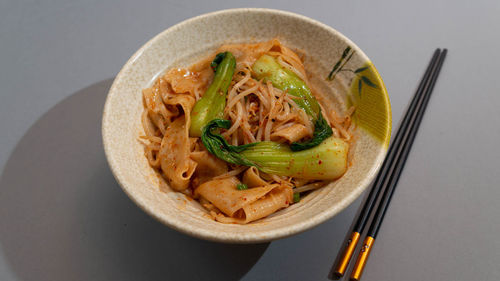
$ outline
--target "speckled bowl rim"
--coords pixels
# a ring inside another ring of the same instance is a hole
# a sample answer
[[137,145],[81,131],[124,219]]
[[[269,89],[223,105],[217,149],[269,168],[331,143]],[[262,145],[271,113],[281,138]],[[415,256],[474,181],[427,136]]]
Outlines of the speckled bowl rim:
[[[296,224],[265,231],[260,231],[256,236],[248,235],[239,239],[230,239],[222,237],[216,231],[212,231],[205,229],[198,229],[177,219],[160,217],[150,206],[142,204],[138,199],[133,196],[130,191],[133,187],[128,184],[123,178],[118,168],[117,159],[110,152],[111,140],[105,139],[105,125],[111,117],[107,113],[110,106],[110,100],[112,95],[117,94],[117,82],[128,67],[146,50],[158,40],[169,33],[183,28],[184,26],[207,17],[227,14],[244,12],[269,13],[278,16],[285,16],[294,18],[300,21],[304,21],[323,29],[343,40],[357,52],[365,61],[370,61],[367,55],[353,42],[341,33],[333,28],[325,24],[302,15],[286,11],[262,8],[237,8],[216,11],[190,18],[179,23],[161,32],[151,39],[136,51],[124,65],[116,76],[107,96],[104,108],[102,123],[103,144],[106,158],[113,174],[122,189],[132,201],[144,211],[158,221],[180,232],[202,239],[218,242],[243,244],[268,242],[298,234],[319,225],[339,213],[346,208],[364,192],[373,180],[381,166],[387,152],[387,148],[380,151],[373,166],[360,183],[351,192],[346,195],[340,203]],[[388,95],[384,84],[382,83],[382,91],[388,100]],[[387,111],[391,111],[389,102]]]

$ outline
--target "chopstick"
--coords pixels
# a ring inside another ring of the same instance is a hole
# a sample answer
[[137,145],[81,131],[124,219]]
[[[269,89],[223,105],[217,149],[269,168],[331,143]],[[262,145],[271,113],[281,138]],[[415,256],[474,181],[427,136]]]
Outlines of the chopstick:
[[441,52],[439,48],[435,51],[439,52],[437,62],[432,68],[432,72],[430,76],[430,80],[426,81],[424,88],[424,95],[420,98],[416,108],[416,114],[412,115],[410,121],[408,130],[404,134],[402,140],[402,146],[398,147],[395,158],[394,168],[389,174],[389,178],[383,182],[386,187],[376,211],[365,239],[350,277],[351,280],[360,280],[363,270],[385,215],[393,194],[409,153],[425,111],[443,63],[447,53],[447,48]]
[[408,131],[405,131],[403,138],[403,143],[402,147],[398,147],[396,157],[395,170],[391,173],[385,190],[376,211],[365,239],[350,277],[351,280],[360,280],[363,270],[387,210],[395,190],[411,148],[431,95],[443,63],[447,53],[447,48],[441,52],[438,48],[436,51],[439,51],[439,56],[437,60],[437,64],[432,68],[432,72],[430,80],[425,84],[424,91],[424,95],[417,105],[417,113],[413,115],[410,121],[410,127]]
[[421,120],[446,54],[446,49],[442,52],[438,48],[434,53],[407,111],[394,138],[380,171],[359,215],[350,237],[345,246],[338,262],[332,274],[339,278],[344,275],[358,242],[360,237],[363,232],[366,225],[379,196],[384,187],[386,188],[370,228],[351,276],[351,280],[359,280],[361,275],[372,245],[382,221],[405,162],[414,139]]
[[400,146],[403,134],[408,128],[410,119],[415,111],[417,102],[421,97],[424,92],[424,87],[430,76],[432,68],[436,62],[439,54],[439,50],[436,50],[433,55],[430,63],[426,70],[421,82],[414,96],[397,132],[389,149],[388,153],[378,174],[371,190],[358,217],[350,237],[345,246],[342,254],[333,273],[338,279],[344,275],[360,237],[363,232],[378,197],[382,189],[384,181],[395,158],[396,147]]

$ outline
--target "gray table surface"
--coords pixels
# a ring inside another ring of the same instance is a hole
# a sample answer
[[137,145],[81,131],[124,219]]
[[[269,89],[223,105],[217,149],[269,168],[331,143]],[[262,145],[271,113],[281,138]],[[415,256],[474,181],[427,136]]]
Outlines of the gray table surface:
[[303,14],[334,27],[357,43],[372,59],[383,77],[391,98],[395,128],[416,86],[435,47],[448,47],[449,53],[398,187],[365,271],[363,280],[500,280],[500,187],[498,183],[500,160],[500,84],[498,76],[500,69],[500,1],[399,1],[231,1],[120,1],[3,1],[0,5],[0,280],[325,280],[342,242],[361,203],[362,197],[336,217],[309,231],[289,238],[262,245],[227,245],[203,241],[183,235],[160,224],[138,209],[118,187],[106,163],[101,143],[100,122],[104,99],[115,75],[131,54],[154,35],[180,21],[203,13],[226,8],[251,6],[282,9]]

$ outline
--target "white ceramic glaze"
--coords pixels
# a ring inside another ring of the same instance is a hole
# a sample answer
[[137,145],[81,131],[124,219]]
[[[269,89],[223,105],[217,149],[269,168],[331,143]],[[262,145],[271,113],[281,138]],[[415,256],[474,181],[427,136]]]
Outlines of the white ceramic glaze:
[[[232,243],[255,243],[273,240],[293,235],[311,228],[334,216],[354,201],[368,186],[378,170],[385,155],[389,140],[391,123],[390,106],[383,82],[374,67],[368,77],[377,87],[363,86],[363,90],[357,88],[361,76],[347,71],[338,74],[333,82],[325,81],[326,76],[348,45],[352,48],[353,55],[346,67],[354,68],[372,64],[368,58],[354,43],[332,28],[309,18],[288,12],[264,9],[232,9],[202,15],[182,22],[162,32],[141,47],[128,61],[117,76],[108,95],[103,113],[102,129],[105,152],[112,171],[123,190],[139,207],[162,223],[187,234],[204,239]],[[339,102],[333,106],[343,111],[347,104],[362,105],[376,116],[373,120],[360,115],[355,144],[351,152],[351,166],[342,178],[325,187],[315,191],[303,198],[301,202],[259,221],[246,225],[223,224],[212,220],[196,201],[187,199],[183,194],[168,190],[164,192],[159,190],[159,180],[144,156],[144,148],[137,138],[143,133],[140,117],[143,110],[141,90],[146,87],[161,73],[172,67],[187,66],[225,43],[238,43],[270,40],[277,37],[286,45],[305,53],[305,64],[318,88]],[[370,128],[378,130],[379,134],[370,133]]]

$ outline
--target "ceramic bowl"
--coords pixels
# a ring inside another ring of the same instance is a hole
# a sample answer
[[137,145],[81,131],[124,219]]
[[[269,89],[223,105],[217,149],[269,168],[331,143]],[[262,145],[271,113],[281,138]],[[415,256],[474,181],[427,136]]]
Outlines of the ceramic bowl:
[[[160,33],[140,48],[127,62],[116,77],[107,97],[102,120],[102,130],[105,153],[114,176],[124,191],[139,207],[162,223],[184,233],[203,239],[231,243],[255,243],[269,241],[293,235],[311,228],[333,217],[354,201],[369,185],[380,167],[388,148],[391,129],[391,116],[390,103],[383,81],[368,57],[349,39],[331,27],[301,15],[283,11],[264,9],[230,9],[198,16],[180,23]],[[284,44],[304,55],[304,63],[313,84],[336,101],[332,106],[341,112],[354,105],[356,109],[353,118],[356,125],[355,143],[350,152],[350,166],[344,176],[332,183],[305,196],[299,204],[295,204],[268,217],[247,225],[223,224],[212,220],[197,202],[169,189],[160,190],[158,177],[145,159],[143,146],[137,138],[143,133],[140,118],[143,108],[141,90],[150,86],[156,78],[170,68],[188,66],[226,43],[239,43],[264,41],[277,38]],[[325,79],[334,68],[333,81]]]

